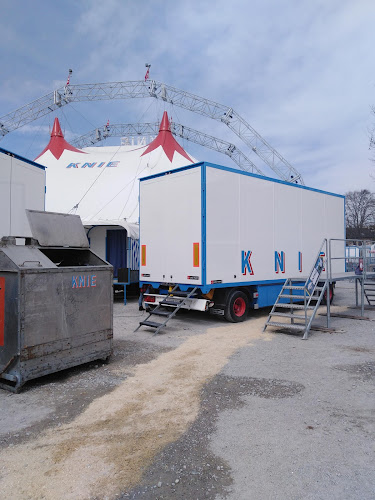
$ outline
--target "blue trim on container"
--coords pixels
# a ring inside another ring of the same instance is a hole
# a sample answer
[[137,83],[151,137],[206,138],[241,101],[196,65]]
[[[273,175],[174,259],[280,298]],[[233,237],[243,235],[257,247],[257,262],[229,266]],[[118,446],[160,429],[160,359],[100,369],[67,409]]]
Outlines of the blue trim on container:
[[166,175],[170,175],[170,174],[179,172],[199,167],[199,166],[204,165],[207,163],[205,162],[201,162],[197,163],[178,168],[171,170],[166,171],[156,174],[144,177],[139,179],[139,181],[143,181],[148,180],[159,177],[162,177]]
[[346,196],[338,194],[318,189],[305,186],[298,184],[264,176],[258,175],[260,174],[255,174],[248,172],[241,171],[228,167],[212,164],[205,162],[206,165],[210,167],[243,175],[256,178],[273,182],[286,185],[291,186],[310,191],[316,192],[342,198]]
[[194,164],[190,165],[176,169],[167,171],[149,176],[141,178],[139,182],[151,179],[168,175],[190,169],[196,168],[203,165],[209,167],[234,173],[241,175],[252,177],[276,183],[283,184],[288,186],[292,186],[297,188],[320,193],[337,197],[345,199],[344,195],[334,193],[289,182],[273,178],[239,170],[207,162],[201,162]]
[[31,160],[25,158],[17,154],[6,150],[0,147],[0,152],[7,155],[18,159],[34,166],[43,170],[46,170],[46,167]]
[[272,284],[285,283],[286,279],[283,279],[279,280],[272,280],[258,281],[242,282],[222,283],[210,284],[206,284],[211,288],[216,288],[237,287],[245,286],[258,285],[268,285]]
[[201,277],[202,285],[205,286],[206,284],[206,223],[206,167],[204,163],[201,166],[201,241],[202,256],[201,271],[202,275]]

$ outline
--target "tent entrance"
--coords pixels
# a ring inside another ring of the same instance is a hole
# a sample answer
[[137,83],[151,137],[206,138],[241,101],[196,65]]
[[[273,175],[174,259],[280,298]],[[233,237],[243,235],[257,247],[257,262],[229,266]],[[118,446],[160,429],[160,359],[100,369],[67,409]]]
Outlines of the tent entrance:
[[126,245],[127,241],[127,232],[124,228],[120,230],[107,230],[106,243],[106,260],[113,265],[113,275],[116,279],[118,276],[118,270],[126,268],[126,261],[127,249]]

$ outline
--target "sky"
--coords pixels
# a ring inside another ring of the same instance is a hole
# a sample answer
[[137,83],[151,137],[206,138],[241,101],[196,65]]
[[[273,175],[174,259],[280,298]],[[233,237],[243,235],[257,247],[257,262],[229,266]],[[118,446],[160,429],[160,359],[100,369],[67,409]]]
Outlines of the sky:
[[[48,94],[66,83],[69,68],[73,70],[71,84],[144,80],[147,62],[151,64],[150,78],[232,108],[301,174],[307,186],[342,194],[357,189],[375,190],[375,163],[370,160],[375,152],[369,150],[369,131],[375,122],[371,109],[375,102],[375,66],[374,62],[375,32],[375,2],[371,0],[266,0],[228,1],[190,0],[186,2],[147,0],[140,2],[129,0],[68,0],[61,2],[38,0],[0,0],[2,44],[0,55],[0,118]],[[275,173],[224,124],[152,98],[73,103],[13,131],[0,140],[0,147],[30,159],[35,159],[47,144],[54,117],[59,118],[67,140],[72,140],[106,123],[135,123],[159,121],[166,109],[174,121],[235,144],[266,175],[276,177]],[[196,158],[236,168],[236,164],[226,156],[184,141],[182,146]],[[110,144],[119,144],[120,139],[112,138]]]

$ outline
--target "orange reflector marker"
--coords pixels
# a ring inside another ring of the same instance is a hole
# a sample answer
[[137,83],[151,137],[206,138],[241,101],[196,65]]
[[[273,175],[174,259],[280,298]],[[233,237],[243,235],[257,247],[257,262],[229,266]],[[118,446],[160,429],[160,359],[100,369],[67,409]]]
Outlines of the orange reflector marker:
[[0,346],[4,346],[4,326],[5,306],[5,279],[4,277],[0,277]]
[[146,266],[146,245],[142,245],[141,248],[141,266]]
[[193,267],[199,267],[199,243],[193,243]]

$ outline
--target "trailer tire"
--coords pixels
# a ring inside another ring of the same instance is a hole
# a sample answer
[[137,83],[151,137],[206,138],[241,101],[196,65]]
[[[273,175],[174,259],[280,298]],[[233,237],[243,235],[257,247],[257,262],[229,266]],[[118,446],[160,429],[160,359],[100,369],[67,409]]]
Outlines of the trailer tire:
[[[329,303],[332,304],[334,296],[334,287],[331,285],[329,285]],[[322,305],[327,305],[327,289],[324,293],[323,298],[321,302]]]
[[224,315],[226,320],[232,322],[241,322],[245,320],[247,316],[249,309],[249,300],[247,295],[243,292],[239,290],[234,290],[228,294],[228,297],[226,302]]

